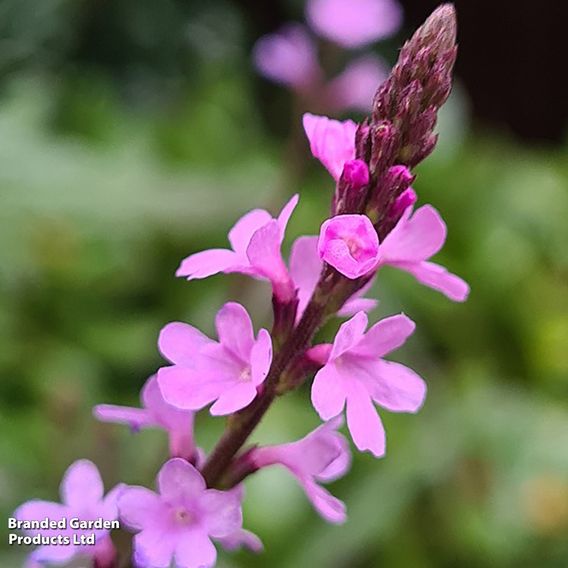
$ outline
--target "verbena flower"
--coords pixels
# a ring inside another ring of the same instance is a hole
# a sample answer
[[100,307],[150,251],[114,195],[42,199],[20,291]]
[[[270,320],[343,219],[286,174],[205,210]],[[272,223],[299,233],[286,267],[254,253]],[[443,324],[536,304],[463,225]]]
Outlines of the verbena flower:
[[206,568],[215,565],[217,552],[211,539],[227,538],[242,530],[242,519],[241,504],[238,492],[207,489],[203,477],[194,466],[179,457],[167,461],[159,472],[157,480],[157,493],[144,487],[130,486],[123,491],[118,502],[121,520],[131,530],[137,533],[134,538],[134,559],[140,568],[168,568],[173,560],[178,568]]
[[436,209],[429,205],[425,205],[413,212],[413,206],[407,207],[398,223],[379,246],[379,266],[388,265],[395,267],[410,273],[421,283],[442,293],[454,301],[465,301],[469,292],[469,286],[464,280],[449,272],[442,266],[427,261],[441,249],[446,239],[447,231],[446,226]]
[[[31,500],[21,505],[14,513],[14,517],[20,521],[40,521],[47,518],[51,521],[66,520],[66,529],[32,529],[23,531],[30,536],[40,535],[46,538],[66,537],[70,539],[70,544],[42,544],[31,553],[29,562],[46,563],[60,565],[64,564],[79,556],[100,560],[100,566],[111,566],[110,560],[115,556],[114,548],[110,540],[108,529],[74,529],[69,526],[70,519],[75,518],[82,520],[94,520],[101,518],[108,522],[118,519],[117,498],[124,489],[125,485],[118,485],[105,496],[103,484],[97,468],[91,461],[82,459],[75,462],[67,469],[60,486],[60,495],[62,503],[40,500]],[[95,534],[96,546],[75,544],[73,539],[89,536]]]
[[176,272],[176,276],[188,278],[188,280],[205,278],[221,272],[226,273],[240,273],[271,282],[275,295],[283,301],[290,301],[294,294],[294,288],[281,255],[281,247],[289,219],[298,202],[298,196],[294,195],[287,203],[277,218],[273,218],[266,210],[254,209],[242,217],[229,232],[228,237],[232,249],[211,249],[193,254],[184,259]]
[[[159,388],[156,376],[152,376],[147,381],[141,391],[141,398],[142,408],[134,408],[122,406],[105,404],[97,405],[94,409],[94,416],[102,422],[112,422],[129,425],[134,432],[144,428],[160,428],[168,432],[170,444],[170,456],[175,457],[181,457],[191,460],[195,458],[196,447],[193,438],[193,432],[194,412],[186,410],[181,410],[172,406],[165,401]],[[166,334],[177,334],[177,325],[172,323]],[[173,343],[177,346],[175,339]]]
[[426,392],[426,384],[414,371],[398,363],[383,360],[382,357],[401,346],[415,329],[414,323],[403,314],[385,318],[374,325],[365,333],[368,321],[365,313],[360,312],[341,326],[330,349],[328,360],[317,373],[313,382],[311,394],[314,407],[323,420],[329,420],[341,413],[346,405],[347,424],[355,445],[361,451],[370,450],[377,458],[385,454],[385,432],[373,402],[392,412],[415,412],[422,406]]
[[339,272],[348,278],[355,279],[368,273],[376,267],[378,259],[379,241],[376,231],[368,217],[364,215],[338,215],[324,222],[321,228],[318,244],[318,251],[320,258],[332,266]]
[[321,35],[347,48],[356,48],[390,36],[397,32],[402,22],[402,9],[396,0],[309,0],[307,4],[307,17],[311,27]]
[[323,518],[332,523],[343,523],[346,519],[346,511],[344,503],[320,486],[318,482],[330,482],[344,475],[349,470],[351,458],[349,448],[346,440],[337,430],[342,424],[342,419],[335,419],[321,426],[300,440],[295,442],[279,445],[254,448],[248,457],[257,469],[277,464],[284,466],[296,477],[314,507]]
[[[160,338],[160,349],[175,365],[158,370],[158,381],[165,400],[180,409],[198,410],[215,401],[209,412],[214,415],[226,415],[237,411],[247,406],[257,395],[257,390],[266,377],[272,361],[272,343],[270,335],[267,330],[261,329],[255,339],[251,320],[245,308],[239,304],[231,302],[224,305],[216,316],[216,326],[219,342],[208,339],[202,342],[201,334],[190,325],[179,323],[169,324],[162,332]],[[188,366],[186,355],[192,352],[192,357]],[[174,334],[171,329],[172,325],[176,326]],[[197,349],[193,351],[197,338]]]
[[[290,273],[297,288],[298,303],[297,320],[301,317],[312,295],[322,271],[324,265],[318,253],[317,245],[318,241],[318,236],[301,236],[293,243],[290,255]],[[372,280],[345,302],[343,306],[338,312],[338,316],[350,316],[360,311],[370,311],[377,306],[378,300],[363,297],[373,285]]]

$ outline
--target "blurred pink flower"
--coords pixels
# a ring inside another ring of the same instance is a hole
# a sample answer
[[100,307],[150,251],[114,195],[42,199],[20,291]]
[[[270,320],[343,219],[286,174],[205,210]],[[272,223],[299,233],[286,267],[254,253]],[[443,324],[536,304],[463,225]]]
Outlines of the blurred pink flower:
[[[437,210],[430,205],[425,205],[418,209],[412,214],[413,206],[407,207],[401,218],[395,227],[385,238],[379,248],[379,266],[390,265],[410,273],[421,283],[442,293],[452,300],[461,302],[466,300],[469,293],[469,286],[464,280],[449,272],[442,266],[427,261],[441,249],[446,239],[447,230],[445,224]],[[412,200],[412,194],[408,194],[408,198]]]
[[241,217],[229,232],[228,237],[232,249],[211,249],[193,254],[183,260],[175,275],[179,277],[184,277],[188,280],[205,278],[218,273],[240,273],[264,280],[268,280],[272,283],[274,294],[285,303],[294,297],[293,286],[281,254],[281,247],[288,221],[298,202],[298,195],[294,195],[284,207],[277,218],[273,218],[267,211],[260,209],[253,210]]
[[347,48],[356,48],[390,36],[398,31],[402,22],[402,8],[396,0],[309,0],[306,11],[308,21],[312,28],[322,36]]
[[331,81],[326,89],[326,98],[336,110],[355,110],[365,112],[370,112],[374,95],[378,88],[388,77],[389,69],[387,65],[380,57],[372,55],[365,55],[351,62],[342,73]]
[[342,412],[347,405],[347,424],[354,442],[360,451],[369,450],[378,458],[385,454],[385,431],[372,401],[392,412],[415,412],[422,406],[426,392],[426,386],[423,380],[410,369],[400,364],[383,360],[383,356],[400,347],[413,332],[416,325],[403,314],[382,319],[365,333],[368,321],[365,313],[360,312],[341,326],[334,340],[327,363],[316,373],[311,392],[313,406],[323,420],[329,420]]
[[137,533],[134,539],[134,558],[136,565],[145,568],[168,568],[174,560],[177,566],[187,568],[207,568],[215,565],[217,553],[211,538],[221,539],[242,531],[242,520],[241,503],[238,492],[207,489],[203,477],[191,464],[181,458],[174,458],[165,463],[157,476],[158,493],[139,486],[127,487],[120,496],[118,503],[121,519],[130,530]]
[[252,451],[249,457],[255,467],[260,468],[276,464],[283,465],[296,477],[314,507],[323,518],[332,523],[343,523],[346,519],[345,504],[320,486],[318,482],[330,482],[344,475],[350,467],[351,458],[349,448],[346,440],[337,430],[342,425],[342,419],[336,419],[322,425],[302,439],[295,442],[279,445],[256,448]]
[[355,137],[358,125],[351,120],[341,121],[334,120],[327,117],[305,113],[303,117],[303,126],[310,144],[311,154],[322,163],[336,181],[339,180],[346,162],[355,159]]
[[320,258],[332,266],[339,272],[348,278],[355,279],[366,274],[376,267],[378,259],[379,243],[377,233],[370,220],[366,215],[353,215],[339,215],[325,221],[322,225],[318,242],[318,251]]
[[[175,351],[181,351],[179,341],[183,342],[183,334],[168,336],[165,332],[168,326],[163,331],[160,339],[162,350],[174,354],[172,358],[173,366],[161,368],[158,372],[158,382],[165,400],[180,409],[198,410],[215,401],[209,412],[214,415],[227,415],[248,406],[257,395],[257,389],[266,378],[272,361],[272,343],[270,335],[267,330],[261,329],[255,339],[251,320],[244,307],[237,303],[230,302],[224,305],[216,316],[216,326],[220,342],[209,340],[194,352],[192,364],[188,366],[183,358],[175,357]],[[177,323],[168,325],[184,326],[187,335],[195,336],[195,329],[186,324]]]
[[277,32],[263,36],[256,43],[253,50],[253,60],[258,71],[264,76],[274,81],[296,89],[303,89],[318,81],[321,73],[317,57],[316,48],[306,28],[299,24],[289,24],[284,26]]
[[[157,377],[154,375],[148,379],[141,391],[141,398],[142,408],[134,408],[122,406],[104,404],[98,405],[94,408],[94,415],[99,421],[126,424],[136,431],[142,428],[160,428],[168,432],[170,441],[170,457],[182,457],[189,460],[194,460],[196,449],[193,438],[193,430],[194,412],[186,410],[181,410],[170,405],[164,400],[157,382]],[[185,328],[180,329],[181,324],[174,324],[165,327],[161,335],[161,342],[174,345],[174,349],[179,346],[183,349],[190,350],[196,342],[188,341],[184,334]],[[170,336],[168,342],[163,338]],[[180,334],[184,339],[180,341]]]

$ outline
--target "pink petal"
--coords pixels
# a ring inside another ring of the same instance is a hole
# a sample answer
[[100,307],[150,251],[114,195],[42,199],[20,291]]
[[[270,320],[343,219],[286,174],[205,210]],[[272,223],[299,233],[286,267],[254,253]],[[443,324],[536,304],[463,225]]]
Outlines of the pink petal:
[[333,364],[327,364],[316,373],[311,390],[311,400],[315,409],[323,420],[328,420],[340,414],[344,408],[346,396],[344,382],[342,378],[337,372]]
[[346,301],[342,308],[336,314],[341,317],[348,317],[353,315],[360,311],[365,312],[369,312],[375,309],[380,301],[368,298],[360,298],[352,297]]
[[164,326],[160,332],[158,342],[158,346],[161,353],[166,359],[177,365],[181,365],[189,368],[193,367],[196,355],[203,346],[211,342],[209,338],[191,325],[179,322],[173,322]]
[[182,537],[178,539],[175,550],[175,564],[177,568],[209,568],[215,565],[217,554],[216,550],[207,533],[199,527],[195,527],[183,533]]
[[211,249],[192,254],[183,260],[176,272],[176,276],[181,277],[185,277],[189,280],[196,279],[202,279],[222,272],[233,271],[238,271],[239,267],[243,265],[243,259],[236,253],[227,249]]
[[307,7],[307,17],[311,27],[321,35],[347,48],[356,48],[390,36],[398,31],[402,22],[402,9],[396,0],[309,0]]
[[264,547],[259,537],[253,533],[249,531],[241,529],[225,537],[218,539],[225,550],[232,551],[237,550],[242,547],[247,548],[253,552],[258,553],[262,551]]
[[136,430],[155,425],[147,410],[143,409],[114,405],[102,404],[94,407],[93,414],[98,420],[105,422],[125,424]]
[[345,503],[335,497],[325,489],[310,479],[299,479],[306,494],[316,510],[324,519],[331,523],[338,524],[344,523],[347,519]]
[[229,232],[228,238],[234,251],[244,258],[246,254],[246,249],[254,232],[267,223],[272,220],[270,213],[261,209],[254,209],[241,217]]
[[[64,505],[48,501],[40,500],[32,500],[24,503],[14,512],[14,518],[22,521],[41,520],[47,517],[52,520],[58,521],[69,516],[69,509]],[[29,534],[40,532],[43,534],[49,534],[54,532],[52,529],[37,531],[23,531]]]
[[247,249],[247,257],[251,265],[258,274],[266,278],[272,283],[274,294],[283,301],[286,302],[292,299],[295,291],[287,269],[282,257],[281,250],[281,230],[277,221],[273,220],[256,231],[253,236]]
[[375,402],[386,409],[393,412],[406,412],[415,413],[421,408],[425,399],[427,388],[424,380],[413,371],[407,367],[398,363],[382,360],[377,362],[377,380],[366,384],[368,390]]
[[173,432],[177,430],[185,435],[189,435],[192,429],[193,423],[193,412],[180,410],[167,403],[164,399],[158,383],[157,375],[153,375],[146,382],[142,390],[142,400],[145,407],[147,408],[158,425]]
[[277,221],[280,231],[280,244],[284,239],[285,233],[289,220],[297,205],[299,201],[299,195],[295,193],[285,205],[282,210],[277,219]]
[[368,450],[377,457],[382,457],[385,453],[385,432],[379,417],[370,396],[360,384],[356,383],[352,383],[347,398],[347,424],[353,440],[357,448],[361,451]]
[[251,361],[251,377],[252,383],[256,386],[260,385],[264,381],[268,374],[272,360],[272,342],[271,337],[268,331],[264,329],[261,329],[258,334],[258,338],[255,342],[251,352],[250,363]]
[[165,507],[160,498],[156,493],[146,488],[137,486],[129,486],[123,490],[118,499],[118,506],[121,521],[130,529],[136,531],[142,530],[146,527],[152,527],[159,526],[161,521],[163,521],[167,512]]
[[331,354],[330,355],[330,360],[336,359],[346,352],[355,347],[362,339],[368,323],[367,315],[363,312],[359,312],[349,320],[341,325],[335,337]]
[[177,408],[185,410],[199,410],[217,398],[224,388],[222,382],[214,382],[203,379],[201,374],[194,371],[190,371],[181,367],[173,366],[162,368],[158,371],[158,382],[163,396],[166,402]]
[[181,458],[172,458],[163,465],[158,475],[158,487],[160,495],[167,500],[170,504],[185,503],[188,499],[193,500],[206,489],[206,484],[202,476],[195,467],[185,460]]
[[303,125],[310,144],[312,155],[322,163],[336,181],[340,178],[345,162],[355,159],[355,136],[357,128],[357,124],[350,120],[340,122],[324,116],[318,116],[307,113],[303,115]]
[[240,529],[242,525],[242,515],[240,498],[238,494],[230,491],[221,491],[213,489],[209,489],[199,498],[199,505],[204,517],[205,526],[209,535],[213,537],[224,537],[229,535]]
[[98,504],[102,500],[104,492],[103,483],[97,468],[91,461],[83,459],[75,462],[67,469],[60,486],[60,493],[63,502],[70,507],[79,509]]
[[258,40],[254,48],[253,57],[256,67],[261,74],[274,81],[292,87],[302,89],[317,81],[320,73],[315,46],[307,31],[303,26],[296,24],[288,24],[276,33],[264,36]]
[[247,407],[256,397],[257,391],[252,381],[248,380],[237,384],[222,393],[210,409],[210,413],[215,416],[227,415]]
[[304,311],[315,288],[323,267],[323,263],[320,258],[317,249],[318,236],[302,236],[295,240],[292,246],[289,261],[289,271],[292,279],[297,290],[298,299],[297,318],[299,320]]
[[120,483],[107,493],[103,500],[102,505],[99,510],[103,511],[100,515],[109,520],[115,520],[118,516],[118,500],[122,494],[128,486],[122,483]]
[[367,357],[378,358],[398,348],[404,344],[406,340],[415,330],[415,323],[409,318],[403,314],[388,317],[383,319],[371,327],[359,343],[353,348],[352,353],[360,356]]
[[447,231],[446,226],[439,213],[431,205],[425,205],[414,212],[412,216],[408,219],[408,212],[404,215],[394,228],[385,238],[379,249],[380,259],[381,264],[389,264],[393,262],[417,262],[425,260],[437,253],[442,247],[446,239]]
[[133,542],[135,565],[147,568],[169,568],[172,560],[177,542],[179,538],[177,533],[168,531],[166,527],[159,527],[145,530],[135,535]]
[[31,555],[33,561],[38,562],[43,567],[46,563],[60,565],[68,564],[79,552],[78,547],[73,545],[44,545],[33,551]]
[[449,272],[443,266],[430,262],[422,262],[418,263],[396,263],[394,266],[410,273],[421,283],[435,290],[439,291],[453,301],[462,302],[466,300],[469,294],[470,289],[468,284],[462,279],[456,275]]
[[378,88],[388,78],[389,68],[383,59],[373,55],[364,55],[350,63],[344,71],[330,83],[327,89],[327,96],[335,108],[342,110],[351,109],[366,112],[371,110],[373,98]]
[[220,343],[228,350],[238,357],[241,361],[248,361],[250,357],[252,347],[254,343],[254,332],[251,320],[249,314],[243,306],[234,302],[228,302],[219,311],[216,316],[216,327]]

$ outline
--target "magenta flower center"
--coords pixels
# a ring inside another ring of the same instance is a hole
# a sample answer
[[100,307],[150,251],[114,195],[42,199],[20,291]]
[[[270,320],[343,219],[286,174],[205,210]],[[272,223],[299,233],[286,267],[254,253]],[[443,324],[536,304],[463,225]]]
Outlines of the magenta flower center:
[[193,521],[193,517],[189,511],[186,508],[180,507],[174,510],[174,518],[177,524],[184,525],[190,525]]
[[360,239],[357,235],[351,235],[343,240],[346,244],[352,257],[358,261],[363,261],[373,256],[373,252],[365,241],[364,239]]
[[250,381],[252,378],[252,374],[251,367],[247,365],[241,372],[238,378],[242,381]]

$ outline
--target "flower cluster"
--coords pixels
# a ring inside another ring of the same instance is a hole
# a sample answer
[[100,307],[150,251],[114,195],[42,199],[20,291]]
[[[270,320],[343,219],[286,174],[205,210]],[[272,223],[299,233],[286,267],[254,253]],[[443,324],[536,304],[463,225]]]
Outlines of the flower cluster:
[[[372,115],[360,124],[307,114],[302,120],[312,153],[329,172],[335,185],[330,216],[322,225],[318,235],[299,237],[292,245],[288,263],[281,254],[287,225],[300,198],[295,194],[276,217],[259,208],[242,216],[227,234],[230,247],[194,252],[182,261],[175,275],[191,280],[237,272],[271,284],[274,315],[273,328],[256,330],[246,308],[235,302],[225,303],[215,316],[216,338],[211,338],[187,323],[171,322],[161,330],[157,346],[167,362],[143,387],[141,409],[99,404],[93,411],[98,420],[129,425],[134,431],[151,427],[167,431],[171,456],[158,472],[156,492],[144,487],[121,485],[103,498],[102,482],[93,463],[80,461],[70,467],[62,485],[63,505],[38,501],[27,502],[15,514],[21,520],[47,516],[56,519],[68,514],[117,519],[133,533],[133,566],[167,568],[173,563],[180,568],[209,567],[216,563],[217,545],[230,550],[243,546],[257,552],[263,548],[258,537],[243,528],[243,481],[260,469],[280,464],[295,477],[316,511],[331,524],[346,521],[346,505],[321,486],[347,473],[351,458],[348,440],[340,433],[345,408],[347,428],[356,448],[381,458],[386,452],[386,438],[377,407],[392,412],[416,413],[426,397],[426,382],[409,367],[384,358],[403,345],[414,331],[415,323],[404,314],[390,315],[369,326],[367,313],[376,307],[377,301],[366,297],[381,267],[388,266],[411,274],[417,281],[455,301],[465,301],[470,288],[462,279],[430,260],[444,245],[447,229],[439,213],[430,204],[415,208],[418,197],[412,187],[414,166],[432,151],[436,139],[433,132],[437,111],[449,95],[455,51],[455,12],[448,4],[437,10],[402,49],[400,61],[375,96]],[[310,402],[323,424],[300,440],[276,446],[246,446],[247,439],[275,400],[313,377]],[[349,46],[383,32],[366,19],[360,20],[360,37],[341,33],[333,18],[359,18],[340,0],[313,0],[308,11],[314,28]],[[89,555],[97,568],[113,568],[119,564],[107,530],[102,530],[95,548],[42,546],[31,555],[34,562],[63,563],[75,555]],[[194,414],[208,407],[212,416],[230,416],[223,435],[208,456],[194,441]],[[331,343],[313,344],[315,332],[332,316],[347,317]],[[358,0],[357,4],[374,11],[375,2]],[[311,76],[313,70],[298,70]]]
[[[284,85],[301,95],[317,103],[318,108],[324,108],[329,111],[356,110],[368,113],[375,90],[388,76],[388,65],[383,59],[369,52],[361,54],[347,64],[341,73],[327,82],[317,54],[317,45],[307,26],[297,23],[289,23],[276,32],[262,37],[256,44],[253,55],[256,68],[264,76],[273,81]],[[398,31],[402,22],[402,9],[397,0],[308,0],[306,7],[306,18],[310,28],[319,36],[339,47],[350,50],[363,48],[377,41],[390,37]]]

